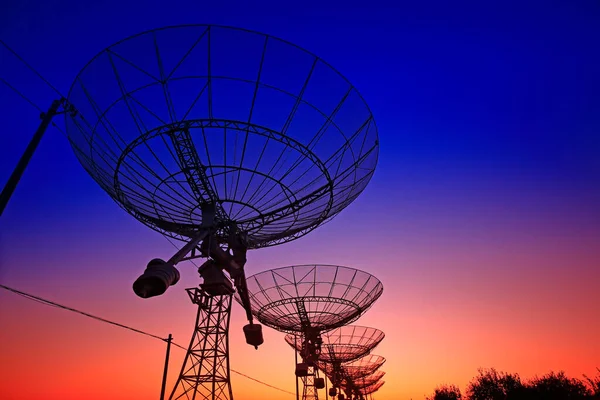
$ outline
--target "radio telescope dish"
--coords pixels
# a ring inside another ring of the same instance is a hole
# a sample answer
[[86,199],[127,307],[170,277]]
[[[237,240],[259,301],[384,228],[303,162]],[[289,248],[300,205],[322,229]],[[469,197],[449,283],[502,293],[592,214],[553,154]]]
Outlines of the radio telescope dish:
[[382,295],[383,285],[377,278],[365,272],[347,267],[328,265],[299,265],[265,271],[247,278],[247,282],[252,312],[260,322],[277,330],[288,333],[302,334],[309,328],[314,331],[327,331],[352,322],[365,312]]
[[[382,331],[374,328],[350,325],[340,327],[332,331],[321,334],[323,340],[322,349],[319,357],[319,361],[330,363],[346,363],[360,358],[366,355],[380,343],[384,339],[385,335]],[[286,342],[298,350],[294,335],[285,335]]]
[[[334,396],[337,392],[337,388],[342,388],[349,394],[355,391],[356,387],[351,385],[355,382],[362,381],[369,378],[378,370],[385,361],[383,357],[371,355],[364,356],[353,361],[347,362],[340,362],[348,358],[347,354],[352,353],[347,351],[347,346],[340,346],[338,342],[338,345],[326,344],[319,355],[320,360],[317,363],[318,368],[324,372],[327,377],[331,380],[332,384],[330,395]],[[365,346],[373,348],[381,341],[377,339],[372,344]],[[358,341],[350,339],[346,345]],[[291,344],[289,340],[285,339]],[[324,359],[328,361],[321,361]]]
[[333,377],[335,373],[337,373],[346,378],[352,380],[357,380],[372,374],[380,368],[386,361],[384,357],[371,354],[369,354],[354,361],[341,364],[318,361],[317,364],[318,368],[323,371],[329,378]]
[[[366,355],[382,341],[384,337],[383,332],[377,329],[359,326],[343,326],[332,331],[324,333],[316,338],[312,337],[310,331],[302,335],[300,341],[296,335],[291,334],[285,335],[285,340],[290,346],[303,355],[303,359],[318,366],[319,361],[332,364],[332,368],[333,374],[328,375],[331,379],[334,387],[344,387],[343,383],[348,377],[343,374],[343,370],[339,368],[342,363],[349,362],[357,359]],[[317,346],[311,346],[312,343],[317,343]],[[311,347],[317,347],[316,351]]]
[[216,241],[227,243],[229,229],[233,226],[246,234],[248,249],[270,246],[290,241],[304,235],[338,214],[363,191],[374,172],[378,156],[377,129],[370,109],[353,85],[335,69],[315,55],[286,41],[259,32],[214,25],[187,25],[152,30],[122,40],[99,53],[81,70],[69,91],[68,102],[76,108],[77,115],[66,114],[68,137],[81,164],[102,188],[129,213],[143,223],[167,236],[186,241],[196,235],[200,227],[207,224],[202,208],[208,204],[216,208],[214,219],[210,224],[217,228]]
[[385,376],[385,372],[380,370],[369,376],[354,380],[351,381],[353,386],[359,389],[366,388],[373,385],[378,382]]
[[351,396],[359,396],[369,394],[374,392],[382,386],[384,382],[382,379],[386,372],[378,371],[373,374],[367,377],[355,380],[351,379],[345,379],[340,387],[345,391],[349,398],[354,398]]
[[370,354],[351,362],[343,364],[344,372],[352,379],[359,379],[367,376],[372,374],[380,368],[384,364],[386,360],[384,357],[377,355]]
[[[302,378],[303,384],[302,400],[317,399],[317,389],[324,387],[324,379],[319,377],[319,372],[316,366],[323,342],[322,333],[340,327],[357,319],[381,296],[383,289],[381,282],[373,276],[365,272],[351,268],[329,265],[299,265],[268,270],[248,277],[246,281],[251,312],[260,322],[277,330],[288,333],[285,340],[300,353],[303,362],[296,365],[296,378]],[[236,295],[236,300],[241,301]]]
[[374,393],[380,389],[385,383],[385,381],[381,380],[371,385],[361,389],[358,389],[358,393],[359,393],[364,396]]
[[[365,356],[381,342],[385,336],[381,330],[360,326],[351,326],[343,326],[332,331],[325,333],[319,337],[320,341],[316,364],[318,368],[324,371],[326,376],[330,378],[333,385],[332,389],[334,392],[340,387],[344,388],[347,393],[352,392],[352,387],[348,386],[354,382],[342,365]],[[285,341],[297,351],[305,351],[306,346],[303,344],[300,349],[299,344],[304,342],[297,340],[296,336],[292,335],[285,335]],[[322,364],[327,364],[324,369]]]

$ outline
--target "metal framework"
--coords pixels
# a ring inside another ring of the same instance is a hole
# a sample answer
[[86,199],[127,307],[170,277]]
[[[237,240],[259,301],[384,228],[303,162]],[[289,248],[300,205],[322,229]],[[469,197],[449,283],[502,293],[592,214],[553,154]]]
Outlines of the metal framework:
[[[382,331],[372,328],[357,326],[343,326],[325,333],[321,337],[320,351],[317,355],[316,365],[332,382],[332,388],[336,391],[343,388],[350,395],[356,391],[357,387],[353,386],[355,382],[364,382],[374,374],[378,374],[378,369],[386,359],[378,356],[366,356],[382,341],[385,336]],[[297,351],[300,343],[293,335],[286,335],[285,341]]]
[[361,193],[374,173],[379,147],[376,127],[370,109],[353,85],[331,66],[313,54],[281,39],[248,30],[212,25],[189,25],[152,30],[136,35],[108,47],[91,60],[78,75],[69,92],[68,101],[78,109],[77,115],[67,115],[67,132],[75,153],[84,167],[107,193],[138,220],[167,236],[187,242],[202,222],[199,204],[212,203],[216,208],[216,240],[226,244],[229,228],[234,225],[248,235],[248,249],[277,245],[304,235],[335,216]]
[[376,277],[363,271],[341,266],[313,264],[284,267],[265,271],[247,278],[247,282],[252,312],[261,323],[280,331],[292,334],[304,334],[310,329],[320,332],[325,332],[353,322],[366,312],[381,295],[383,291],[383,285]]
[[339,362],[328,362],[318,361],[317,365],[320,370],[324,372],[326,376],[330,378],[332,382],[340,382],[344,379],[348,379],[354,381],[364,378],[376,372],[386,361],[384,357],[371,354],[369,354],[353,361],[343,363]]
[[[318,358],[319,361],[327,363],[347,363],[358,359],[367,355],[371,351],[384,339],[385,335],[383,332],[375,328],[351,325],[338,327],[337,329],[321,334],[322,344],[322,348]],[[297,345],[293,335],[286,335],[285,340],[291,346],[296,348]]]
[[355,391],[359,391],[361,389],[367,389],[372,386],[379,382],[385,375],[384,371],[379,370],[368,376],[357,379],[348,379],[346,385],[349,388]]
[[[252,324],[253,313],[275,327],[282,312],[294,310],[296,318],[280,318],[285,332],[302,332],[306,343],[303,358],[311,360],[318,350],[319,333],[353,321],[381,295],[382,284],[370,275],[356,270],[350,279],[342,267],[332,267],[343,276],[325,279],[330,288],[325,293],[313,278],[313,294],[296,292],[294,302],[283,301],[258,311],[258,298],[248,294],[261,292],[257,280],[245,281],[246,250],[281,244],[299,238],[336,216],[362,192],[373,175],[378,156],[377,128],[369,108],[356,89],[338,71],[313,54],[281,39],[248,30],[212,25],[185,25],[148,31],[115,43],[98,54],[80,71],[71,88],[66,102],[78,112],[65,114],[69,141],[78,159],[95,181],[126,211],[146,225],[168,237],[187,242],[169,261],[153,260],[134,284],[134,292],[143,298],[159,295],[180,279],[175,264],[188,258],[207,257],[212,267],[199,271],[203,281],[202,288],[187,291],[199,308],[196,327],[185,362],[171,398],[230,399],[227,339],[232,292],[237,289],[236,299],[244,306],[250,324],[244,327],[247,343],[257,346],[263,341],[260,327]],[[297,288],[302,292],[305,282],[294,278]]]
[[385,381],[381,380],[376,383],[370,386],[360,389],[360,393],[365,396],[370,395],[374,393],[380,389],[385,383]]
[[385,382],[380,378],[368,385],[356,385],[350,386],[353,388],[348,390],[349,396],[352,395],[357,396],[360,398],[365,398],[370,395],[372,399],[372,394],[379,390]]
[[303,390],[301,399],[306,400],[318,400],[318,391],[315,385],[316,381],[318,377],[318,369],[313,365],[308,365],[307,375],[301,378]]
[[212,295],[199,288],[186,289],[192,302],[198,306],[195,328],[181,371],[169,399],[225,400],[229,400],[233,398],[230,382],[228,331],[232,298],[233,293],[222,295]]
[[[297,366],[296,376],[303,382],[302,399],[318,399],[317,382],[324,382],[319,376],[318,361],[325,351],[324,346],[337,344],[342,338],[346,339],[348,334],[333,333],[360,317],[382,294],[383,286],[377,278],[365,272],[351,268],[329,265],[318,265],[314,264],[285,267],[265,271],[246,278],[251,308],[253,314],[260,322],[277,330],[288,333],[284,339],[301,355],[302,363]],[[365,338],[350,343],[362,348],[370,343],[379,343],[383,338],[383,333],[369,328],[355,327],[350,330],[352,337],[364,334]],[[343,359],[348,362],[367,353],[362,351],[352,353],[355,358]]]

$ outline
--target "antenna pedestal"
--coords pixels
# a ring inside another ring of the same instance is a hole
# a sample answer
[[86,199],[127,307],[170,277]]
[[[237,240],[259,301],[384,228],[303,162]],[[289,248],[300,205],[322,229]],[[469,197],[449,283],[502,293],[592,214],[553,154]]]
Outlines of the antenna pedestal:
[[198,310],[195,328],[181,371],[171,395],[168,399],[229,400],[233,400],[230,377],[228,338],[228,331],[233,292],[221,294],[211,294],[200,288],[186,289],[192,302],[198,306]]

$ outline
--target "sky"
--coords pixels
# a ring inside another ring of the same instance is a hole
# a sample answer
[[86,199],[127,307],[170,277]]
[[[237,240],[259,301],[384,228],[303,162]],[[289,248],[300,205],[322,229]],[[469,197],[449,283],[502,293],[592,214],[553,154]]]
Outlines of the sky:
[[[387,336],[374,352],[385,357],[386,382],[375,399],[421,399],[439,384],[452,383],[464,388],[480,367],[519,373],[524,379],[559,369],[574,377],[594,374],[599,366],[600,240],[600,74],[600,5],[594,1],[537,1],[306,2],[96,1],[7,1],[0,8],[0,37],[65,94],[79,70],[99,51],[120,39],[147,29],[186,23],[222,24],[252,29],[286,39],[322,57],[350,80],[369,104],[379,129],[380,151],[376,173],[364,192],[332,221],[292,243],[249,252],[248,274],[288,265],[315,263],[343,265],[370,272],[383,282],[384,294],[356,324],[382,329]],[[130,287],[152,257],[169,258],[175,250],[169,242],[121,210],[81,167],[64,136],[57,129],[48,130],[0,221],[0,283],[164,337],[172,332],[175,342],[186,345],[193,327],[195,310],[183,289],[199,282],[194,265],[181,264],[182,281],[161,297],[146,300],[136,297]],[[3,291],[0,295],[0,397],[8,400],[51,399],[157,399],[164,360],[165,343],[62,310],[47,307]],[[294,392],[293,353],[279,332],[264,328],[265,343],[257,351],[244,343],[244,312],[235,303],[231,323],[231,368]],[[4,184],[38,125],[40,113],[8,89],[0,85],[0,184]],[[56,95],[2,49],[0,53],[0,75],[45,109]],[[289,399],[293,398],[233,373],[231,377],[235,399]],[[173,349],[167,387],[174,384],[184,352]]]

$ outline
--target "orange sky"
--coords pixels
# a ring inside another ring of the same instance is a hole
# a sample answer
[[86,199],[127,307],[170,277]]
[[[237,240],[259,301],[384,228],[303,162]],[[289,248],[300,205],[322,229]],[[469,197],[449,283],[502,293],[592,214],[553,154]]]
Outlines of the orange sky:
[[[579,240],[565,243],[561,250],[554,248],[521,255],[516,243],[512,255],[492,246],[476,246],[464,254],[443,246],[436,246],[436,255],[417,252],[410,256],[390,251],[387,255],[397,260],[397,267],[380,269],[377,275],[384,283],[384,295],[357,324],[376,327],[386,332],[386,337],[374,353],[385,356],[386,385],[377,393],[376,399],[420,398],[441,383],[455,383],[463,389],[479,367],[494,367],[500,370],[520,373],[525,378],[563,368],[569,375],[594,374],[600,354],[596,341],[600,331],[600,323],[593,317],[600,298],[593,269],[598,251],[589,243]],[[0,295],[0,310],[3,326],[0,335],[3,358],[0,386],[5,399],[77,399],[81,398],[152,399],[159,394],[165,347],[161,342],[62,310],[44,306],[3,291]],[[36,282],[13,279],[6,282],[16,287],[149,332],[165,336],[171,331],[179,344],[187,345],[195,312],[183,289],[195,281],[195,268],[182,268],[182,282],[161,297],[148,300],[135,298],[126,280],[115,286],[96,277],[82,285],[75,280],[63,282],[50,279]],[[241,308],[235,303],[231,326],[231,367],[289,391],[294,391],[293,353],[283,340],[283,335],[265,327],[265,343],[257,351],[245,344],[241,330],[245,322]],[[232,383],[236,399],[284,399],[293,397],[232,374]],[[267,256],[278,267],[282,259],[293,257],[301,263],[309,257],[295,253],[307,245],[301,242],[254,253],[248,265],[249,270],[262,268]],[[367,269],[371,258],[356,248],[357,244],[348,248],[340,263]],[[174,347],[169,372],[169,388],[174,384],[184,352]],[[315,234],[315,244],[334,227],[334,223]],[[545,266],[542,272],[527,268],[533,262]],[[161,239],[148,233],[149,242],[160,246]],[[567,267],[576,260],[579,268],[575,274]],[[143,254],[129,259],[142,265]],[[320,253],[326,263],[335,257]],[[510,265],[510,275],[503,272],[503,265]],[[447,269],[437,267],[443,259]]]

